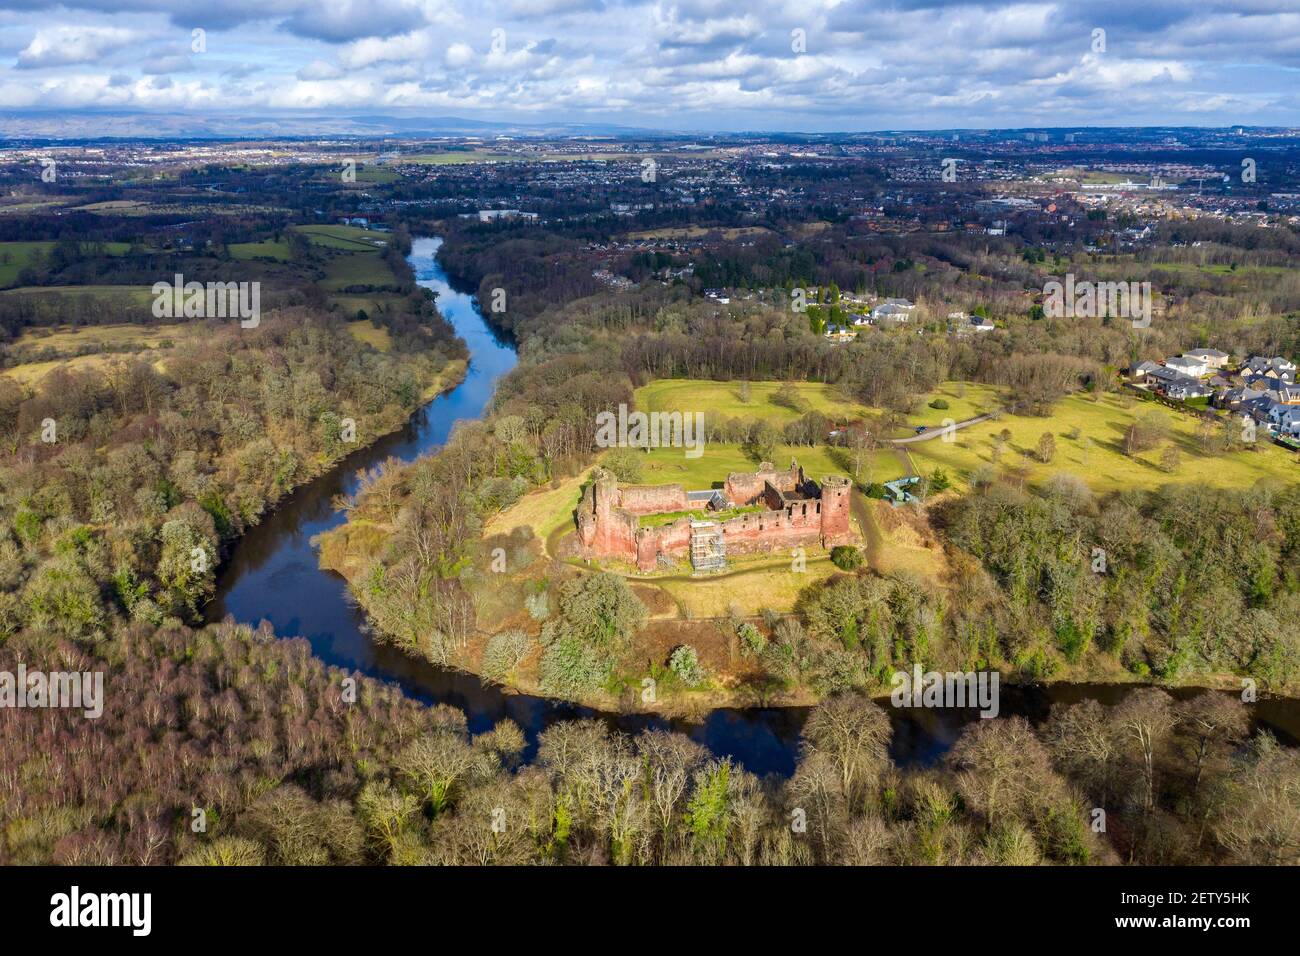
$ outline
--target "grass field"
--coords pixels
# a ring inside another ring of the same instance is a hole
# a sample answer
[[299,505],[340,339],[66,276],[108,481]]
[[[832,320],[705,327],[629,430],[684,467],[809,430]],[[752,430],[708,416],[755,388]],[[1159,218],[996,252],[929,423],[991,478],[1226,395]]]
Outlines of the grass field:
[[580,498],[581,487],[586,477],[586,472],[580,476],[566,480],[556,488],[536,491],[525,496],[512,507],[493,516],[486,524],[485,531],[486,536],[508,533],[517,527],[531,527],[536,537],[544,539],[556,530],[573,521],[573,512]]
[[[700,490],[722,485],[729,472],[751,472],[757,470],[757,464],[739,445],[708,442],[700,458],[686,458],[682,448],[664,448],[650,449],[642,455],[642,478],[640,484],[680,483],[688,490]],[[826,446],[780,446],[776,448],[772,462],[777,469],[788,468],[792,457],[798,460],[808,476],[818,480],[829,474],[844,474],[846,470],[833,460]]]
[[[993,464],[992,437],[1006,428],[1012,435],[998,462],[999,470],[1021,474],[1029,483],[1040,483],[1060,472],[1082,478],[1094,491],[1105,492],[1126,488],[1147,488],[1175,482],[1197,482],[1218,487],[1247,487],[1264,478],[1288,482],[1300,480],[1296,455],[1261,439],[1256,450],[1215,456],[1201,452],[1195,418],[1150,403],[1133,400],[1129,405],[1119,396],[1105,395],[1097,402],[1082,396],[1071,396],[1059,401],[1050,417],[1008,415],[956,432],[952,443],[938,439],[913,444],[908,448],[919,471],[928,472],[939,464],[961,485],[977,468]],[[1123,454],[1124,432],[1139,416],[1153,411],[1167,422],[1169,439],[1157,448],[1134,457]],[[1041,463],[1033,453],[1043,432],[1053,433],[1057,451],[1051,463]],[[1163,450],[1170,443],[1179,451],[1180,462],[1171,473],[1160,466]]]
[[[994,386],[967,382],[945,382],[938,388],[924,396],[918,410],[905,417],[909,426],[926,425],[932,427],[939,427],[945,418],[950,418],[955,422],[964,421],[1000,407],[1004,400],[1002,390]],[[929,404],[938,398],[948,403],[948,409],[933,409]]]
[[294,227],[296,231],[306,235],[313,244],[346,251],[371,250],[379,249],[387,244],[388,237],[384,234],[353,226],[339,225],[309,225]]
[[[0,242],[0,288],[14,285],[18,280],[19,273],[28,266],[35,254],[46,255],[56,244],[52,241],[33,241],[31,242]],[[104,243],[104,249],[108,255],[124,255],[129,249],[129,243]]]
[[802,590],[839,572],[827,556],[809,553],[802,572],[796,572],[790,555],[761,556],[756,558],[729,559],[729,570],[713,576],[650,579],[645,582],[666,591],[677,603],[684,617],[694,619],[725,616],[733,604],[745,614],[754,614],[765,607],[782,613],[791,611]]
[[800,418],[805,411],[817,411],[836,421],[859,418],[875,414],[872,410],[841,395],[835,387],[823,383],[791,382],[804,406],[804,412],[774,403],[771,399],[785,383],[777,382],[749,382],[749,402],[741,401],[742,383],[686,379],[661,379],[637,389],[633,395],[636,409],[648,412],[661,411],[703,412],[707,421],[712,416],[746,419],[763,419],[778,427]]
[[126,297],[148,308],[152,303],[154,297],[150,286],[77,285],[75,286],[30,286],[4,290],[3,295],[27,295],[27,294],[101,297],[108,296]]
[[238,243],[229,244],[227,248],[232,258],[243,261],[258,259],[269,259],[277,261],[288,261],[290,257],[290,251],[285,241],[265,240],[260,242]]
[[73,327],[63,326],[52,329],[40,328],[26,330],[14,343],[14,348],[52,348],[64,353],[73,353],[95,344],[106,350],[119,350],[125,347],[138,346],[155,349],[165,341],[177,341],[195,334],[200,325],[196,322],[160,325],[137,325],[133,324]]
[[519,158],[483,150],[469,150],[438,153],[417,154],[401,157],[400,162],[427,165],[448,165],[491,162],[514,161],[523,161]]
[[393,294],[375,293],[373,294],[339,294],[329,296],[329,302],[346,315],[354,317],[359,310],[364,310],[370,316],[381,314],[401,301],[401,297]]
[[[706,423],[713,417],[766,420],[778,429],[809,411],[819,412],[835,422],[863,420],[879,426],[883,411],[854,401],[840,393],[836,386],[813,382],[789,382],[797,392],[802,408],[799,412],[772,400],[786,382],[749,382],[749,402],[741,401],[741,383],[688,379],[660,379],[635,390],[634,399],[636,409],[648,412],[659,411],[704,412]],[[998,408],[1003,402],[1002,391],[994,386],[964,382],[946,382],[921,398],[916,410],[905,417],[905,425],[886,437],[902,437],[913,433],[914,427],[922,424],[938,428],[946,417],[959,422]],[[933,409],[928,403],[940,398],[949,404],[948,409]]]
[[381,352],[387,352],[391,350],[392,344],[391,336],[387,328],[380,327],[376,328],[368,319],[348,322],[348,331],[356,340],[370,345]]
[[378,251],[358,251],[353,254],[332,256],[326,265],[326,276],[321,285],[326,291],[339,292],[355,286],[396,286],[398,280],[391,268]]

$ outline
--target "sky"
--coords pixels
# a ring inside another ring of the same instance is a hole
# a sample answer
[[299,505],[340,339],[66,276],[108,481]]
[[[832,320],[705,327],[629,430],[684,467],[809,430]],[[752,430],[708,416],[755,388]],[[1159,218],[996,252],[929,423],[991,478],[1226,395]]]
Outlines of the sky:
[[1061,3],[919,0],[233,0],[0,0],[0,111],[127,110],[258,116],[304,110],[332,117],[357,114],[443,116],[513,123],[594,123],[680,130],[827,132],[856,130],[1100,126],[1300,126],[1300,0],[1066,0]]

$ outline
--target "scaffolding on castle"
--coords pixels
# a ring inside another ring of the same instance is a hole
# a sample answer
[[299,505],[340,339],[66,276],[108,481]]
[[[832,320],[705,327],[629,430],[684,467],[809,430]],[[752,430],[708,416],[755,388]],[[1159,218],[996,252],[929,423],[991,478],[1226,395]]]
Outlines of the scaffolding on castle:
[[695,521],[691,523],[690,553],[692,566],[695,571],[712,571],[724,569],[726,563],[726,554],[723,530],[717,522],[709,521]]

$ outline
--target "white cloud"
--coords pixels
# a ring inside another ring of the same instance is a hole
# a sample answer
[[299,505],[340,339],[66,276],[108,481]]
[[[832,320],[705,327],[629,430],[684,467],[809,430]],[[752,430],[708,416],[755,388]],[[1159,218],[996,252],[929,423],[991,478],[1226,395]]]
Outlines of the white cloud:
[[38,30],[28,45],[18,54],[17,63],[19,68],[30,69],[96,62],[104,56],[138,40],[138,34],[131,30],[113,27],[57,26]]

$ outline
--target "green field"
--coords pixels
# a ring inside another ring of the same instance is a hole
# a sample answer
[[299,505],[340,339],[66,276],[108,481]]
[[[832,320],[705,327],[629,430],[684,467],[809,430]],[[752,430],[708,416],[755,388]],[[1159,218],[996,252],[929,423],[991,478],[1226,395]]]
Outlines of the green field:
[[9,295],[62,295],[72,297],[84,296],[99,297],[121,297],[128,298],[143,305],[150,305],[154,297],[150,286],[77,285],[75,286],[32,286],[9,289],[0,294]]
[[[1197,422],[1192,416],[1136,399],[1129,403],[1117,395],[1103,395],[1097,403],[1079,394],[1059,401],[1050,417],[1008,415],[955,432],[951,443],[938,439],[907,445],[918,470],[927,473],[938,464],[961,485],[979,468],[993,464],[993,436],[1005,428],[1012,434],[996,466],[1000,471],[1018,474],[1031,483],[1041,483],[1057,473],[1081,477],[1095,492],[1149,488],[1169,483],[1196,482],[1218,487],[1247,487],[1264,478],[1290,483],[1300,479],[1296,455],[1270,443],[1262,435],[1256,450],[1214,455],[1202,452],[1197,435]],[[1153,411],[1167,422],[1169,439],[1156,448],[1133,457],[1123,454],[1125,431],[1140,416]],[[1040,462],[1034,453],[1043,432],[1053,433],[1057,452],[1050,463]],[[1173,471],[1166,471],[1161,464],[1164,448],[1172,444],[1181,459]]]
[[367,251],[380,249],[387,245],[389,235],[353,226],[339,225],[308,225],[292,227],[297,231],[307,236],[313,244],[347,251]]
[[[646,412],[703,412],[706,422],[715,417],[764,420],[779,428],[813,410],[836,422],[861,421],[872,423],[879,429],[883,411],[857,402],[843,395],[836,386],[813,382],[789,382],[799,397],[800,411],[776,403],[773,398],[786,382],[748,382],[749,401],[741,400],[742,383],[691,379],[660,379],[634,390],[634,402],[637,409]],[[947,417],[960,422],[1000,407],[1002,403],[1002,390],[994,386],[964,382],[946,382],[920,398],[914,411],[904,417],[905,424],[884,437],[905,437],[919,424],[938,428]],[[940,398],[950,406],[946,409],[933,409],[928,403]]]
[[846,398],[833,386],[822,383],[802,382],[791,383],[804,408],[800,411],[774,403],[772,399],[785,382],[748,382],[749,401],[741,400],[742,383],[687,379],[660,379],[635,390],[634,401],[636,409],[647,412],[660,411],[703,412],[707,420],[712,416],[766,420],[778,427],[800,418],[806,411],[816,411],[837,422],[865,417],[875,413],[870,409]]
[[[638,455],[642,463],[642,476],[639,484],[681,483],[687,490],[702,490],[721,485],[730,472],[754,472],[759,464],[738,445],[708,442],[699,458],[686,458],[683,448],[655,448]],[[846,474],[846,469],[835,462],[826,446],[791,446],[779,445],[771,460],[776,469],[787,469],[793,457],[802,465],[808,477],[818,480],[829,474]]]
[[287,243],[283,241],[266,240],[258,242],[238,243],[229,244],[227,248],[232,258],[243,261],[257,259],[269,259],[277,261],[288,261],[290,257],[290,251]]
[[449,165],[475,163],[511,161],[518,158],[482,150],[456,151],[441,153],[419,154],[401,157],[399,162],[426,165]]
[[332,256],[326,265],[326,276],[321,285],[327,292],[341,292],[351,287],[360,285],[396,287],[398,280],[391,268],[378,252],[359,252],[355,254]]
[[[46,255],[56,244],[52,241],[33,241],[31,242],[0,242],[0,288],[11,286],[17,282],[19,273],[29,265],[34,254]],[[129,249],[129,243],[103,243],[106,254],[116,256],[124,255]]]

